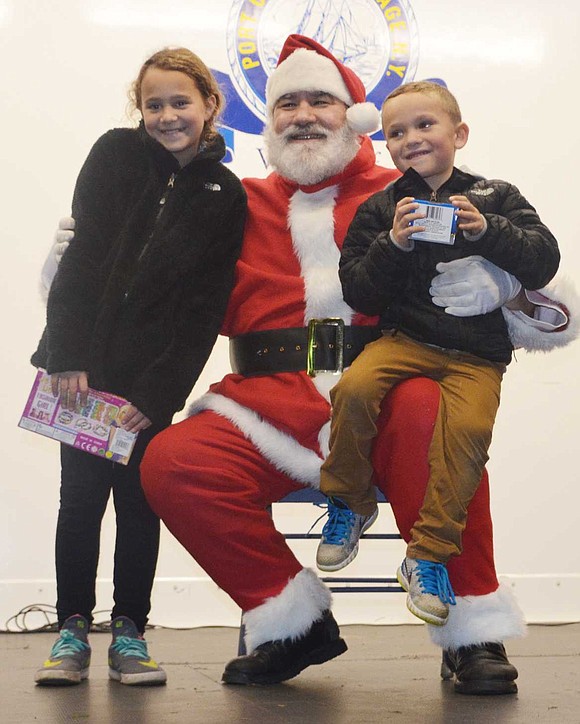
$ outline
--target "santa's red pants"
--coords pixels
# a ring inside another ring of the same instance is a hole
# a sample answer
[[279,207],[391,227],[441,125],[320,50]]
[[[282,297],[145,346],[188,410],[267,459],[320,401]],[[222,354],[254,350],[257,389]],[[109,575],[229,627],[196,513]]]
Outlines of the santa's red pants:
[[[275,529],[268,506],[301,486],[273,467],[232,423],[214,412],[204,411],[164,430],[148,446],[141,468],[142,483],[151,506],[174,535],[215,582],[245,611],[250,611],[281,592],[303,567],[289,548],[282,534]],[[391,504],[401,534],[406,541],[422,502],[428,477],[428,451],[438,409],[439,393],[436,383],[422,378],[404,382],[394,389],[384,404],[373,458],[377,484]],[[460,596],[489,594],[498,588],[494,565],[488,482],[486,473],[470,506],[463,538],[463,554],[449,561],[448,569],[454,592]]]

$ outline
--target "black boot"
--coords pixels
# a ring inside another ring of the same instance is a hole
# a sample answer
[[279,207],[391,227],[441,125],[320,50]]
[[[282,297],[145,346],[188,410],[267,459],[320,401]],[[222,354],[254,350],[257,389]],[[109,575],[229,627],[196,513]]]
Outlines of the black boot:
[[518,671],[508,660],[503,644],[489,642],[484,644],[461,647],[455,650],[449,649],[443,651],[443,658],[441,668],[441,677],[446,680],[451,680],[455,676],[455,691],[462,694],[486,695],[509,694],[517,693],[517,686],[515,680],[518,676]]
[[271,641],[259,645],[251,654],[235,658],[227,664],[221,681],[228,684],[275,684],[294,677],[307,667],[314,664],[320,664],[338,656],[347,650],[347,645],[340,636],[339,628],[330,611],[325,611],[320,619],[314,622],[309,630],[301,637],[295,640],[288,639]]

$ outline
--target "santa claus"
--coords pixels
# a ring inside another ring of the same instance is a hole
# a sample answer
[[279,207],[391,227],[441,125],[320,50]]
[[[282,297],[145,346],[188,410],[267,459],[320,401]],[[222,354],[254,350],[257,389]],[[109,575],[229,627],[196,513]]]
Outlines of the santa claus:
[[[245,179],[249,208],[243,248],[223,331],[231,339],[232,372],[195,402],[188,419],[165,430],[149,445],[142,466],[142,481],[149,502],[167,526],[208,574],[242,608],[247,654],[229,662],[222,677],[229,684],[271,684],[291,678],[311,664],[320,664],[343,653],[347,648],[331,612],[331,593],[312,570],[303,567],[275,528],[268,507],[300,486],[318,487],[320,463],[328,451],[329,390],[336,382],[336,371],[348,365],[376,332],[373,319],[355,313],[342,299],[338,267],[341,244],[359,203],[394,179],[397,173],[377,166],[368,134],[378,126],[378,112],[366,101],[362,81],[319,44],[303,36],[292,35],[287,40],[266,88],[268,118],[264,137],[273,172],[265,179]],[[509,591],[499,586],[494,567],[487,480],[485,476],[469,509],[463,554],[449,563],[449,574],[457,599],[445,627],[429,627],[434,641],[444,649],[444,675],[456,678],[456,690],[463,693],[515,693],[517,672],[507,658],[502,642],[524,632],[523,616]],[[392,505],[401,534],[406,538],[419,510],[428,477],[428,449],[440,398],[436,383],[417,378],[400,385],[385,403],[374,455],[376,483]],[[508,303],[525,311],[504,311],[518,344],[545,348],[565,344],[574,334],[557,294],[535,295],[536,309],[519,293],[507,274],[481,259],[445,268],[434,289],[435,302],[454,314],[481,313]]]

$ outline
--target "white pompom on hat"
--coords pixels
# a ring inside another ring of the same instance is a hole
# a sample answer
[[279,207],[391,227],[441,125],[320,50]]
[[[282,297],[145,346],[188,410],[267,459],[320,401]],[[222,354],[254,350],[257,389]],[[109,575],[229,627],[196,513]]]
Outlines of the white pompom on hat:
[[268,79],[266,87],[266,104],[268,116],[272,117],[274,106],[281,97],[287,94],[308,91],[321,91],[332,95],[347,105],[347,123],[351,129],[360,134],[374,133],[380,126],[380,113],[373,103],[366,102],[366,90],[360,78],[350,69],[340,62],[324,47],[310,38],[293,33],[286,40],[280,54],[277,66]]

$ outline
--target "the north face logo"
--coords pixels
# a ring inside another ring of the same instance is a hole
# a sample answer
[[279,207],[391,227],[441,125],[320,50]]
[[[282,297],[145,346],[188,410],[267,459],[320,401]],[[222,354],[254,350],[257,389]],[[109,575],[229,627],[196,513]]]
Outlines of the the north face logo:
[[470,191],[470,195],[471,194],[479,196],[488,196],[494,193],[494,189],[487,187],[489,188],[479,189],[473,189]]

